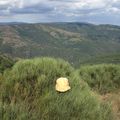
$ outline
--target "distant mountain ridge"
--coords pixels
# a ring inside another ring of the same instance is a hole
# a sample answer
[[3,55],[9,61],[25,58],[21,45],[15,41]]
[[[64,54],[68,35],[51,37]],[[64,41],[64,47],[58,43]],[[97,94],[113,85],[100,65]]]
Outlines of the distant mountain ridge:
[[28,24],[30,23],[20,22],[0,22],[0,25],[13,25],[24,24]]
[[44,56],[59,57],[69,61],[70,62],[77,65],[83,61],[91,58],[96,56],[100,56],[112,54],[119,54],[120,50],[120,26],[112,25],[96,25],[88,23],[81,23],[78,22],[74,23],[38,23],[34,24],[24,23],[11,23],[1,24],[0,22],[0,50],[2,53],[6,53],[16,57],[29,58],[39,56]]

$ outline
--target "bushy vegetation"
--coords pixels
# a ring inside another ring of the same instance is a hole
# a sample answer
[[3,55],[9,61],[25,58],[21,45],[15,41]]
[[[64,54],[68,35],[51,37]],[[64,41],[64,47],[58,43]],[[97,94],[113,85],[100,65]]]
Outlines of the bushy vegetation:
[[14,62],[10,57],[0,54],[0,73],[4,73],[2,72],[8,68],[11,68],[13,66]]
[[[92,92],[89,87],[85,82],[81,80],[77,72],[74,71],[74,67],[73,69],[70,64],[60,59],[44,58],[35,58],[37,59],[26,60],[22,60],[16,63],[11,70],[9,70],[5,71],[2,77],[2,82],[0,90],[1,90],[0,107],[0,119],[5,120],[114,120],[110,107],[106,104],[102,103],[97,97],[97,95]],[[66,77],[68,78],[70,83],[71,89],[70,91],[64,93],[60,93],[56,91],[55,90],[55,82],[58,77]]]
[[82,80],[86,81],[91,88],[103,94],[104,93],[112,92],[113,91],[120,88],[120,65],[108,64],[101,64],[97,65],[90,65],[81,67],[78,71],[80,76],[81,76]]

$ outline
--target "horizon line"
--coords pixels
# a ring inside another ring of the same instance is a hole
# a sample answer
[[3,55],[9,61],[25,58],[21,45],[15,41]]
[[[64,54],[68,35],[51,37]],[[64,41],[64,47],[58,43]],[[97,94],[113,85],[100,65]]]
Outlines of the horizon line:
[[13,24],[11,23],[16,24],[20,24],[18,23],[23,24],[48,24],[61,23],[78,23],[85,24],[98,25],[109,25],[120,26],[120,25],[116,24],[108,23],[98,23],[86,22],[72,21],[68,21],[56,22],[58,21],[54,22],[29,22],[15,21],[9,21],[7,22],[0,22],[0,26],[2,23],[3,25],[6,24]]

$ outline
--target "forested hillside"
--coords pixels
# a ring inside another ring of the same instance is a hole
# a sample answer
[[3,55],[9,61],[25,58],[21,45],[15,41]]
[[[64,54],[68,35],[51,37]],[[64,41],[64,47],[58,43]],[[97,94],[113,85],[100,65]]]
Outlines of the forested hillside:
[[80,65],[87,64],[93,64],[91,65],[98,64],[107,63],[120,64],[120,54],[113,54],[111,55],[107,55],[95,57],[93,57],[89,59],[85,60],[80,63]]
[[85,60],[93,58],[97,56],[102,56],[112,54],[118,54],[120,51],[120,28],[119,26],[107,25],[96,25],[84,23],[60,23],[40,24],[27,24],[23,23],[19,24],[20,23],[16,23],[12,24],[4,24],[0,25],[0,50],[1,52],[9,54],[15,57],[29,58],[37,56],[46,56],[57,57],[62,58],[69,61],[70,62],[75,64],[78,65]]

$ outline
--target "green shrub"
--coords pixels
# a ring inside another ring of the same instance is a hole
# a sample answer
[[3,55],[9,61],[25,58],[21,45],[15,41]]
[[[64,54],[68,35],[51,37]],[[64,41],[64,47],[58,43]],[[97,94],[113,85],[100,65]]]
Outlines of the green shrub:
[[93,89],[101,93],[105,93],[113,91],[119,88],[120,88],[120,65],[106,64],[102,64],[98,65],[93,65],[85,66],[81,67],[78,71],[81,78],[88,83],[89,86]]
[[3,73],[4,71],[5,70],[12,67],[14,65],[15,61],[14,61],[10,58],[8,56],[2,55],[0,53],[0,73]]
[[[13,66],[12,70],[8,70],[4,73],[4,77],[5,79],[3,84],[1,102],[0,110],[2,114],[1,119],[2,117],[2,120],[34,120],[112,120],[114,119],[111,112],[110,107],[102,105],[102,103],[98,100],[96,95],[93,95],[88,86],[85,82],[81,80],[79,76],[70,65],[70,64],[64,61],[59,59],[45,58],[35,58],[37,59],[27,60],[22,60],[18,62]],[[62,93],[55,91],[55,80],[60,77],[67,77],[69,80],[71,88],[68,92]],[[106,114],[103,112],[107,111],[107,113]]]

